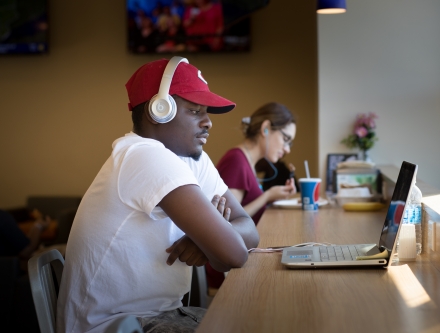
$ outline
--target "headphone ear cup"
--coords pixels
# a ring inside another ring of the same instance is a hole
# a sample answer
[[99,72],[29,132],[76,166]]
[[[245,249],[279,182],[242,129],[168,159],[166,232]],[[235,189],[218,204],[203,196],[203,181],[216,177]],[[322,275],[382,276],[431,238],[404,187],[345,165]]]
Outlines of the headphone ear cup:
[[175,101],[173,97],[167,94],[167,99],[159,98],[155,94],[151,99],[148,107],[151,118],[158,123],[166,123],[172,120],[175,116],[177,111],[177,107]]

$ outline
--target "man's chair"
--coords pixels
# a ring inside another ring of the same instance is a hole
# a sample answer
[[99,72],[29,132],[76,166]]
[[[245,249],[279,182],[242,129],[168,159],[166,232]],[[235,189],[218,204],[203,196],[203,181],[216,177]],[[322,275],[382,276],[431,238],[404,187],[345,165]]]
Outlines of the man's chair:
[[41,333],[56,333],[56,327],[55,322],[56,318],[57,298],[63,270],[64,266],[64,258],[58,250],[52,249],[41,253],[32,257],[28,263],[28,270],[33,299],[37,315],[39,325]]
[[[56,314],[58,293],[64,266],[64,259],[60,252],[54,248],[34,256],[28,261],[28,270],[33,299],[37,315],[39,325],[41,333],[56,333]],[[194,304],[190,305],[208,308],[206,275],[204,270],[204,266],[199,267],[193,266],[193,276],[192,287],[193,293],[192,297]],[[136,332],[143,333],[137,319],[133,316],[127,316],[117,320],[108,327],[105,333],[129,333]]]
[[198,266],[193,266],[193,275],[191,289],[191,293],[193,294],[192,298],[195,297],[199,302],[192,306],[196,306],[207,309],[209,304],[208,303],[208,289],[206,275],[205,266],[196,267]]
[[143,333],[142,329],[138,321],[135,316],[129,315],[130,316],[123,317],[116,320],[105,330],[105,333]]
[[191,306],[195,307],[208,308],[209,303],[208,296],[208,291],[206,275],[205,268],[204,266],[196,267],[198,266],[193,266],[192,278],[190,292],[184,295],[182,302],[183,306]]

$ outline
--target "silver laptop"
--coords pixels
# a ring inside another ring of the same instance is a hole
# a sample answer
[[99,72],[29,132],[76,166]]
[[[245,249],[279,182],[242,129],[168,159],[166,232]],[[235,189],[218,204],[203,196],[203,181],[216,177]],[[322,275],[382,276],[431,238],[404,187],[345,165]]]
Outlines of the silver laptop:
[[284,248],[282,256],[281,263],[289,268],[295,269],[314,268],[341,267],[376,266],[386,267],[390,265],[395,251],[395,246],[404,210],[413,186],[415,182],[418,166],[405,161],[402,164],[385,220],[379,239],[379,245],[373,244],[362,244],[319,246],[291,247]]

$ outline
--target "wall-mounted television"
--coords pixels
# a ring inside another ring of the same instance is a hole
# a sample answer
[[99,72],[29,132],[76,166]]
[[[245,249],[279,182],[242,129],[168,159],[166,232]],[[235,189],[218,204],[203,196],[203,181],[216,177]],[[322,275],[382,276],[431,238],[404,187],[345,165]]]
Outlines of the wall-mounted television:
[[0,0],[0,54],[39,54],[48,52],[48,13],[47,0]]
[[134,53],[163,53],[206,52],[238,52],[249,51],[251,43],[250,22],[249,14],[267,4],[269,0],[139,0],[126,0],[128,32],[128,49]]

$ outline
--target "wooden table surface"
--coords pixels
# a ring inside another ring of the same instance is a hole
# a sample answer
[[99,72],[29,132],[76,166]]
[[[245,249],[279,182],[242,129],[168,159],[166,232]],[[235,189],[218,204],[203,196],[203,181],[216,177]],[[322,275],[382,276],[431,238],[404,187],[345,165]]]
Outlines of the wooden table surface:
[[[280,264],[281,253],[251,253],[245,267],[231,271],[215,297],[196,333],[259,332],[369,332],[420,332],[429,333],[440,332],[440,272],[439,257],[437,253],[426,251],[414,262],[400,263],[389,268],[290,270]],[[386,211],[372,212],[346,212],[339,208],[327,206],[314,213],[293,209],[267,209],[259,223],[260,248],[298,244],[305,242],[330,242],[335,244],[378,243]]]

